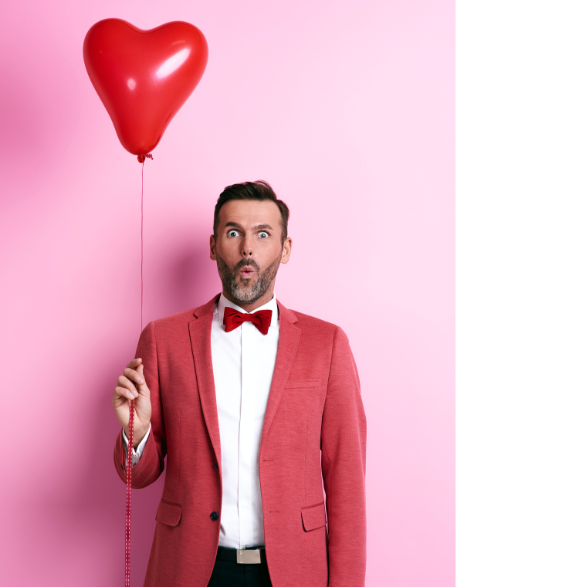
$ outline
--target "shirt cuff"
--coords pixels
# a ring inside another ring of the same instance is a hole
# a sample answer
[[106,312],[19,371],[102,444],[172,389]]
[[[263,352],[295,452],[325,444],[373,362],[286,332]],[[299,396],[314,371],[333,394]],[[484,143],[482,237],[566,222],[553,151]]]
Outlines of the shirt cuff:
[[[137,447],[132,449],[132,466],[136,465],[140,459],[142,455],[151,429],[151,425],[149,425],[149,429]],[[127,458],[128,444],[128,439],[125,433],[123,428],[122,432],[122,436],[124,445],[125,462]]]

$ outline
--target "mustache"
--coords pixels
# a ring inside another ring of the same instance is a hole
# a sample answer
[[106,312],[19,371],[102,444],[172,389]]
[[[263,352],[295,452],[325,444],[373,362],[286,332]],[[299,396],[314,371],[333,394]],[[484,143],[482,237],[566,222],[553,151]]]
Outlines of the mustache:
[[257,263],[252,259],[243,259],[237,263],[234,268],[235,273],[241,270],[242,268],[247,267],[251,267],[257,271],[261,270],[260,269]]

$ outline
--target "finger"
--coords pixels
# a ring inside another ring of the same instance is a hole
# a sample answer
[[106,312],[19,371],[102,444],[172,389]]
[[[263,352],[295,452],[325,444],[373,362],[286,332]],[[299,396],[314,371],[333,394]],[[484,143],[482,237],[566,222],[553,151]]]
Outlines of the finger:
[[134,358],[127,366],[127,368],[136,368],[137,365],[141,364],[142,360],[141,358]]
[[137,372],[142,379],[143,379],[144,383],[139,385],[139,393],[146,396],[146,397],[150,397],[150,391],[147,385],[144,374],[144,365],[140,364],[137,369]]
[[121,387],[117,386],[115,389],[115,394],[114,399],[115,403],[118,400],[122,400],[122,403],[127,400],[132,400],[136,398],[138,394],[134,395],[132,391],[125,387]]
[[138,392],[133,382],[123,375],[118,378],[118,386],[122,387],[126,387],[128,389],[132,392],[136,392],[138,395]]
[[124,376],[135,383],[136,383],[139,388],[144,385],[145,385],[145,381],[141,373],[131,368],[126,368],[123,373]]

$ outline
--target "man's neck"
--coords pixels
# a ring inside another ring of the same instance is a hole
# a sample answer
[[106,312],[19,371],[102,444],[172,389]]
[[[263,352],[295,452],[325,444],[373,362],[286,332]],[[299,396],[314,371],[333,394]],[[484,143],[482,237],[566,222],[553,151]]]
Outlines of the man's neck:
[[241,302],[233,298],[230,294],[223,290],[223,294],[228,300],[242,308],[245,311],[249,313],[266,304],[272,300],[274,294],[272,286],[265,294],[254,302],[247,304]]

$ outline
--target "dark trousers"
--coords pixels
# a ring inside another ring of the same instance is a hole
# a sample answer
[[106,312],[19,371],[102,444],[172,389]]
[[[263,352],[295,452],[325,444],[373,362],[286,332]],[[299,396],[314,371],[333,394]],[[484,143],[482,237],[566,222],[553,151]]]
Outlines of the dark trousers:
[[211,578],[207,587],[272,587],[266,561],[264,558],[262,564],[239,564],[235,562],[220,560],[216,560]]

